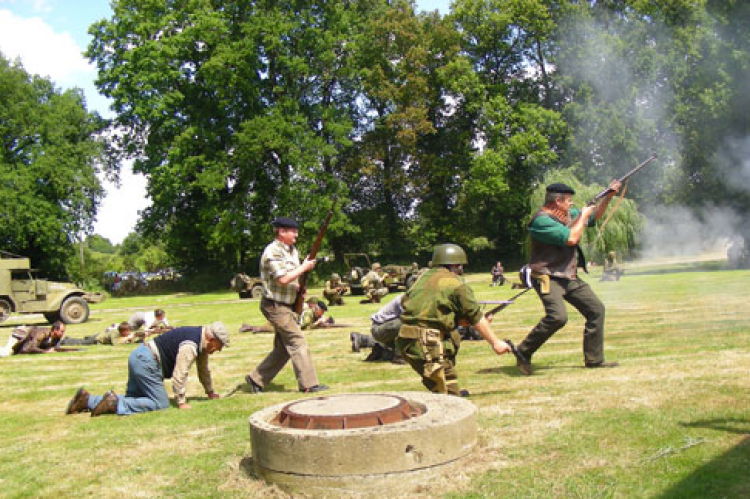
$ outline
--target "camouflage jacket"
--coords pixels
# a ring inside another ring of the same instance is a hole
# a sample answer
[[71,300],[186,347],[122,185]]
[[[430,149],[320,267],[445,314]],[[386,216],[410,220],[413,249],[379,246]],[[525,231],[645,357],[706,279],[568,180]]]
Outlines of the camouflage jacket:
[[404,310],[400,317],[404,324],[422,327],[439,329],[444,333],[448,333],[456,328],[459,319],[465,319],[472,325],[476,324],[482,317],[482,310],[472,291],[459,276],[443,267],[435,267],[426,272],[405,294],[402,303]]
[[[13,347],[13,354],[22,354],[43,353],[47,350],[58,346],[62,338],[56,339],[52,338],[51,333],[51,328],[33,326],[27,329],[26,336]],[[16,329],[20,332],[21,328]]]

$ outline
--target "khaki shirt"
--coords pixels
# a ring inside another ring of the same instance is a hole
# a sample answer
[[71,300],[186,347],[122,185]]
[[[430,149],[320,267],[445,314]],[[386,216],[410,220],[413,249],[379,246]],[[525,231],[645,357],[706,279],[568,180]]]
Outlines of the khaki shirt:
[[299,287],[297,279],[287,285],[282,285],[278,282],[278,278],[283,276],[300,266],[299,254],[297,250],[294,246],[289,246],[278,240],[274,240],[265,249],[261,257],[260,263],[261,277],[264,297],[271,300],[289,305],[293,305],[296,299]]
[[369,273],[364,276],[361,280],[361,284],[366,290],[375,289],[379,289],[384,287],[384,274],[382,275],[372,269]]

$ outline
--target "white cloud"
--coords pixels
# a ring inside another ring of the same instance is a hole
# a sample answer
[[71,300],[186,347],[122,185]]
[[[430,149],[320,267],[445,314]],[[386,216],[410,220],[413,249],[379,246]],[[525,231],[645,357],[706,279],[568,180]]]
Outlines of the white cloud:
[[50,77],[55,84],[68,88],[74,86],[79,86],[76,82],[85,79],[92,81],[95,77],[95,67],[87,61],[71,34],[65,32],[59,33],[38,17],[26,18],[20,17],[9,11],[0,9],[0,50],[6,58],[13,60],[19,58],[27,72]]
[[[24,18],[0,8],[0,50],[6,58],[13,60],[19,58],[27,72],[50,77],[56,86],[64,88],[78,87],[83,89],[87,97],[87,108],[94,108],[104,115],[110,115],[107,99],[98,94],[93,84],[96,74],[95,67],[88,62],[72,36],[66,32],[59,33],[38,17]],[[133,230],[138,218],[138,212],[151,204],[146,197],[146,179],[141,175],[134,175],[129,161],[121,169],[121,185],[119,189],[109,182],[103,181],[107,194],[98,213],[95,232],[109,239],[115,244],[119,243]],[[34,0],[34,8],[38,11],[48,11],[50,7],[49,1]]]
[[109,182],[104,182],[107,193],[97,214],[97,221],[94,226],[95,233],[107,238],[114,244],[119,244],[133,230],[138,220],[139,212],[149,206],[150,202],[146,197],[146,178],[142,175],[132,173],[132,162],[128,161],[123,166],[121,173],[121,185],[119,189]]

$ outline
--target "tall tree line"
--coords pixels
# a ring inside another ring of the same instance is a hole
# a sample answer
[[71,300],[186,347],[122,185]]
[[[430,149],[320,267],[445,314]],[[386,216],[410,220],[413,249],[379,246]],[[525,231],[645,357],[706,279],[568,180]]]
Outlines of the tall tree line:
[[649,203],[700,207],[712,202],[747,211],[750,197],[741,180],[750,178],[743,156],[750,125],[746,88],[750,73],[749,7],[739,0],[454,0],[449,14],[417,13],[409,0],[252,0],[115,0],[112,17],[92,25],[88,55],[99,68],[98,88],[113,101],[117,115],[108,134],[110,149],[135,160],[135,170],[146,175],[152,204],[140,224],[145,237],[157,238],[182,271],[206,267],[233,270],[250,267],[271,234],[267,223],[276,215],[291,215],[303,221],[302,240],[309,239],[336,196],[338,209],[325,243],[334,254],[362,250],[403,259],[450,240],[474,249],[489,248],[502,258],[521,258],[534,193],[557,172],[595,190],[656,151],[661,160],[632,181],[627,195],[634,200],[601,250],[636,246],[640,220],[631,213]]

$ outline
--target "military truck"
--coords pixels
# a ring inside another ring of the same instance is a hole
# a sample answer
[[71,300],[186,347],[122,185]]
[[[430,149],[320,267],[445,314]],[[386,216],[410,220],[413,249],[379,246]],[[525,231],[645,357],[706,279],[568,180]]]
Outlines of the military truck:
[[261,278],[255,277],[250,277],[246,274],[240,273],[235,275],[230,282],[230,287],[239,293],[239,298],[243,299],[247,298],[260,299],[263,295]]
[[419,268],[413,266],[391,265],[387,265],[383,266],[383,270],[386,274],[385,282],[391,292],[394,292],[402,289],[407,291],[416,281],[419,274]]
[[[350,288],[352,295],[362,295],[364,291],[361,284],[361,280],[370,270],[372,266],[371,261],[368,255],[364,253],[347,253],[343,255],[344,261],[348,269],[344,279]],[[418,277],[419,269],[412,266],[405,266],[389,264],[381,267],[385,275],[384,281],[390,292],[402,290],[407,290],[411,287]]]
[[101,293],[89,293],[69,283],[57,282],[35,278],[32,272],[29,258],[23,257],[6,252],[0,250],[0,322],[5,321],[13,313],[20,314],[41,313],[50,322],[60,320],[67,324],[78,324],[86,321],[89,316],[89,303],[97,303],[105,300],[105,295]]

